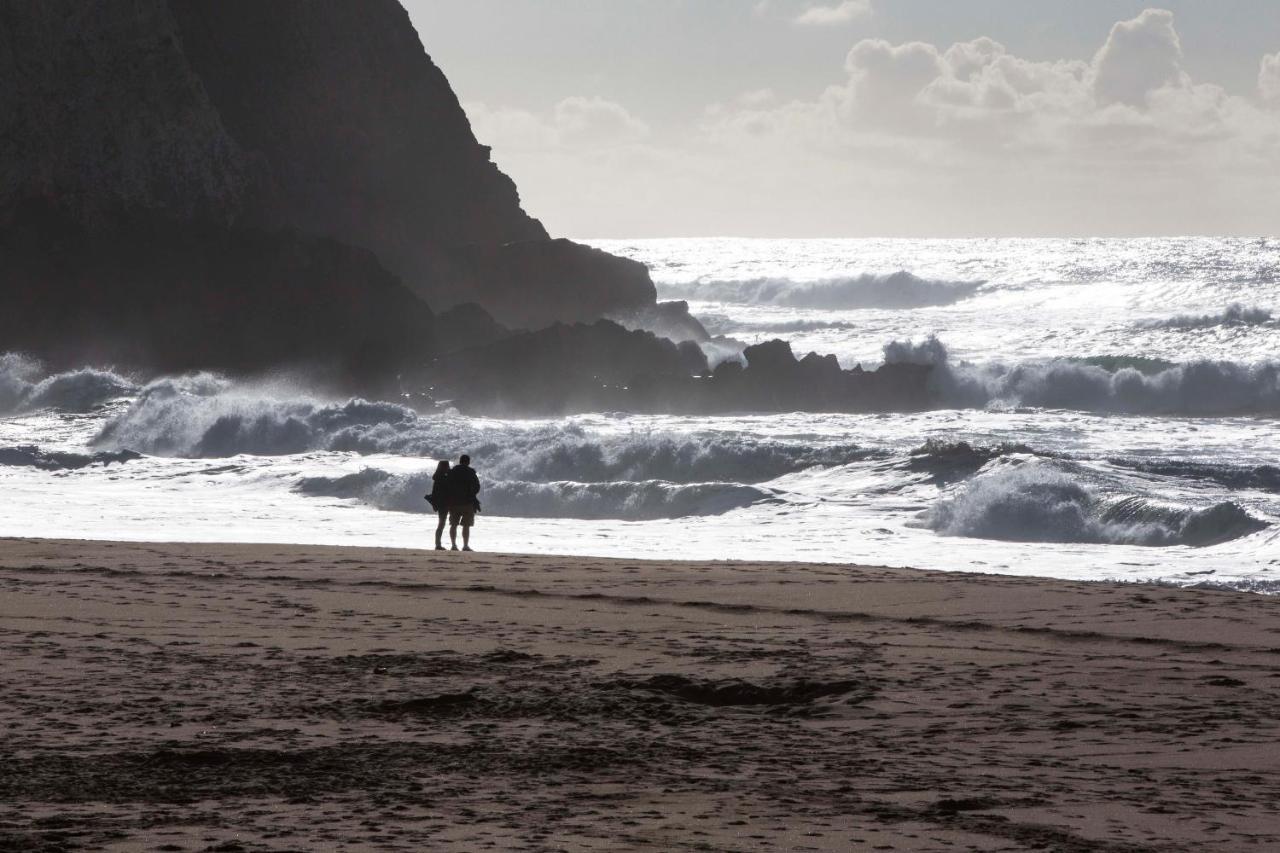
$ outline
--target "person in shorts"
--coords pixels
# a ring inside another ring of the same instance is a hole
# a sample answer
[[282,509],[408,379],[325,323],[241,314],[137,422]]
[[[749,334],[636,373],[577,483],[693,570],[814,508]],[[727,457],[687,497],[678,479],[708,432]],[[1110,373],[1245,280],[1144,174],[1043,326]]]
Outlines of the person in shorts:
[[459,463],[452,468],[449,474],[450,505],[449,510],[450,534],[452,550],[458,550],[457,539],[458,526],[462,527],[463,544],[462,551],[472,551],[469,544],[470,532],[480,507],[478,497],[481,487],[477,474],[470,466],[470,456],[465,454],[460,457]]

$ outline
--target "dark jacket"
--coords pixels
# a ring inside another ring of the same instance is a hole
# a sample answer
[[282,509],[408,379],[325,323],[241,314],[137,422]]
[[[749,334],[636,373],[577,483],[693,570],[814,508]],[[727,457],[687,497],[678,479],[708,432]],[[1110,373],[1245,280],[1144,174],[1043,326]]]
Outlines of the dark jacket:
[[459,464],[452,468],[449,475],[449,498],[451,506],[476,506],[481,488],[477,474],[471,467]]
[[446,471],[433,475],[432,490],[425,498],[436,512],[444,512],[448,510],[451,504],[452,496],[449,479],[451,471]]

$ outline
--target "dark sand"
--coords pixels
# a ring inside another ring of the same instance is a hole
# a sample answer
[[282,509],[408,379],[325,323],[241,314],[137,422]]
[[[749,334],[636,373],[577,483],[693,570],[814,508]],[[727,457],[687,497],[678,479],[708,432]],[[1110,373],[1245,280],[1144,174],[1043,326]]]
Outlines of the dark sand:
[[1280,850],[1280,601],[1254,595],[837,566],[673,563],[279,546],[166,545],[0,540],[3,702],[0,706],[0,850],[904,850],[1201,851]]

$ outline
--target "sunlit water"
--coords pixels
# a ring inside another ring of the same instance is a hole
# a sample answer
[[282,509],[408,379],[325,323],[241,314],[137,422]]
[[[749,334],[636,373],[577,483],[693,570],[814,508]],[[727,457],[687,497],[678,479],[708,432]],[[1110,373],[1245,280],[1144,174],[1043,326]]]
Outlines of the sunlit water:
[[[1154,579],[1280,589],[1280,392],[1273,361],[1280,350],[1280,241],[1191,239],[1107,241],[826,241],[660,240],[597,243],[650,265],[662,299],[685,299],[713,332],[743,343],[785,337],[797,352],[835,352],[846,366],[878,364],[888,342],[936,335],[949,351],[948,370],[985,388],[979,406],[907,415],[784,414],[693,418],[596,414],[551,421],[504,421],[413,413],[396,404],[322,400],[295,386],[235,384],[215,377],[179,377],[139,387],[128,378],[90,372],[49,377],[36,366],[10,357],[0,369],[0,534],[155,540],[253,541],[429,547],[433,517],[423,514],[434,458],[471,451],[486,485],[476,544],[494,550],[627,556],[832,561],[1082,578]],[[1206,398],[1228,402],[1229,415],[1199,416]],[[121,462],[92,455],[128,449],[143,456]]]

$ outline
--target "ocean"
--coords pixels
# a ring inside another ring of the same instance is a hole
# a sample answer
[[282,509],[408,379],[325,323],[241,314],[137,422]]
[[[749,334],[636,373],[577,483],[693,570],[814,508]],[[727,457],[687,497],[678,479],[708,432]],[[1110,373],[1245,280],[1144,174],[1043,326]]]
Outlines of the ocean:
[[904,360],[932,363],[938,409],[914,414],[784,414],[687,417],[601,413],[550,420],[502,420],[415,412],[396,400],[331,400],[286,377],[243,383],[207,373],[142,381],[101,364],[54,375],[18,352],[0,358],[0,535],[159,541],[242,541],[430,547],[435,523],[424,500],[436,459],[470,453],[485,485],[474,545],[483,550],[670,558],[821,561],[1084,579],[1151,580],[1275,592],[1280,584],[1280,239],[1177,239],[787,240],[697,239],[587,241],[650,266],[661,299],[684,299],[716,338],[704,346],[713,361],[737,357],[743,345],[781,337],[798,353],[834,353],[845,367]]

